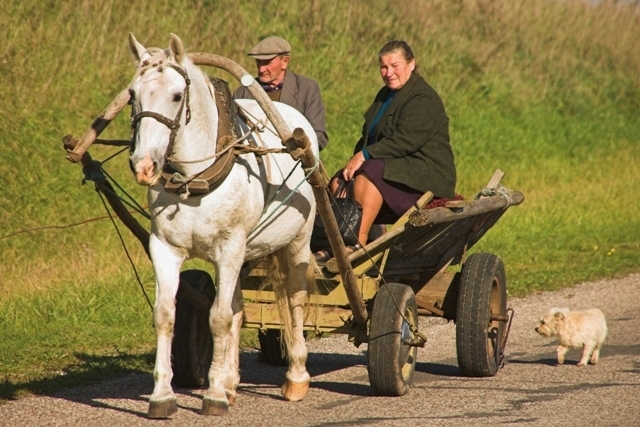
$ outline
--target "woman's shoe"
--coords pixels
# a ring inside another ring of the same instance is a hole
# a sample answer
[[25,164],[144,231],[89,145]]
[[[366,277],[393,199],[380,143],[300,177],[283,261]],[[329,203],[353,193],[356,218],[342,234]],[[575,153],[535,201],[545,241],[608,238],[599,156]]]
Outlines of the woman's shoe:
[[363,247],[359,244],[354,245],[350,246],[345,246],[345,249],[347,253],[347,255],[351,255],[352,254],[358,250],[362,248]]
[[[315,257],[316,263],[320,264],[324,264],[332,258],[334,257],[330,249],[323,249],[314,253]],[[348,256],[362,248],[360,244],[349,246],[345,246],[345,250]]]
[[333,257],[331,253],[328,249],[322,249],[314,253],[315,257],[316,263],[321,264],[323,264]]

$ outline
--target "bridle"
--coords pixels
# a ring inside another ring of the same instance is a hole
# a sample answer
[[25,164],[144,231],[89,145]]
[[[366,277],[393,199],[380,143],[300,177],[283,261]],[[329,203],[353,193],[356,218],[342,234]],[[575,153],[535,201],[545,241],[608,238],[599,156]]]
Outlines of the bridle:
[[[135,141],[138,124],[142,118],[149,117],[154,119],[166,126],[170,129],[169,143],[165,155],[165,163],[172,153],[176,135],[180,127],[180,121],[184,107],[186,106],[186,113],[185,126],[190,122],[191,112],[189,102],[189,88],[191,82],[185,70],[177,65],[169,63],[165,65],[172,68],[176,71],[184,78],[186,84],[186,88],[183,96],[176,116],[173,120],[161,114],[151,111],[142,111],[137,114],[131,116],[131,142]],[[151,64],[146,59],[142,64],[143,67],[140,72],[141,76],[149,69],[157,67],[159,72],[163,72],[163,61],[161,60],[157,63]],[[133,143],[131,148],[133,149]]]

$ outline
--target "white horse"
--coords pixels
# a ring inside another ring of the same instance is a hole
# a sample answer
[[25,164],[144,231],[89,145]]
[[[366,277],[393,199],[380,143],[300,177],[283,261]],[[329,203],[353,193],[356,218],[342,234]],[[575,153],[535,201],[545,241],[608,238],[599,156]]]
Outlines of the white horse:
[[[156,277],[156,299],[153,314],[157,338],[157,352],[154,371],[155,386],[150,399],[149,418],[166,418],[177,411],[176,397],[172,389],[171,348],[180,271],[185,260],[195,257],[210,261],[215,267],[217,290],[209,318],[214,345],[212,362],[208,375],[209,387],[204,397],[201,413],[206,414],[224,414],[234,402],[239,381],[239,335],[243,320],[243,299],[238,277],[244,261],[271,255],[281,262],[280,273],[286,276],[276,292],[280,300],[278,305],[289,310],[282,313],[289,364],[281,394],[288,400],[295,401],[304,398],[309,388],[310,376],[306,369],[307,351],[303,335],[303,315],[309,281],[313,276],[313,264],[309,244],[315,210],[315,198],[302,168],[287,153],[265,155],[261,165],[254,154],[242,154],[237,157],[228,176],[208,194],[186,197],[166,191],[160,175],[166,163],[184,177],[195,177],[215,161],[219,115],[208,78],[187,56],[181,40],[172,33],[169,50],[147,49],[130,34],[129,45],[139,67],[130,85],[133,136],[130,163],[137,182],[148,187],[148,203],[151,215],[150,253]],[[299,126],[310,137],[314,155],[319,156],[314,130],[300,113],[287,105],[275,103],[284,120],[293,129]],[[270,124],[268,129],[253,135],[260,145],[267,147],[283,147]],[[239,100],[238,104],[253,116],[264,119],[265,115],[255,101]],[[279,191],[274,203],[266,203]]]

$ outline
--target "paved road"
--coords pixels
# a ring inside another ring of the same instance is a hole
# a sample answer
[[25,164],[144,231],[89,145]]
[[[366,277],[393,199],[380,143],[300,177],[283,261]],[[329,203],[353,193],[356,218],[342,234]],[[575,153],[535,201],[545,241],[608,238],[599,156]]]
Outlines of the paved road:
[[[493,426],[511,424],[529,426],[640,426],[640,273],[625,278],[582,284],[562,291],[509,300],[515,316],[507,349],[507,364],[494,378],[474,379],[460,377],[455,354],[455,326],[440,319],[421,319],[421,329],[430,338],[426,348],[420,350],[414,383],[408,395],[398,398],[372,397],[368,381],[363,347],[356,349],[342,336],[310,342],[309,370],[312,376],[312,387],[305,401],[294,403],[281,400],[279,391],[284,369],[259,363],[256,352],[241,354],[242,380],[236,404],[225,417],[205,417],[198,415],[203,390],[177,389],[179,412],[171,421],[152,421],[145,418],[148,398],[153,386],[151,375],[134,374],[92,386],[69,390],[47,397],[30,397],[0,405],[0,426],[181,426],[204,425],[237,426]],[[566,365],[556,366],[554,341],[538,336],[533,330],[540,315],[553,306],[567,306],[573,309],[599,308],[606,314],[610,332],[597,366],[576,367],[580,354],[578,350],[569,351]]]

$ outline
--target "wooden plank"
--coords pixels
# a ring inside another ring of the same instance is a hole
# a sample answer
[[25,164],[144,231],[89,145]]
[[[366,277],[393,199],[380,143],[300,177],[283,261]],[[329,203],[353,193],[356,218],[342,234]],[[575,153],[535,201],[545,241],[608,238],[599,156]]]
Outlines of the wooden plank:
[[497,169],[494,173],[494,174],[485,188],[494,189],[496,189],[505,173],[499,169]]
[[419,256],[424,256],[426,252],[434,253],[444,251],[436,248],[449,246],[451,239],[447,238],[452,234],[456,234],[457,229],[450,223],[448,224],[441,224],[431,227],[416,228],[411,230],[411,233],[406,233],[399,237],[394,241],[390,256],[391,259],[410,259]]
[[415,211],[410,215],[409,224],[417,227],[421,227],[430,224],[436,224],[456,221],[460,219],[474,216],[506,208],[510,206],[517,205],[524,201],[524,197],[522,193],[516,191],[507,192],[510,198],[510,202],[502,196],[493,196],[472,201],[461,212],[454,212],[446,208],[442,207],[427,210]]
[[[315,290],[309,294],[309,301],[313,304],[332,307],[341,306],[347,306],[351,303],[348,298],[342,282],[337,275],[336,278],[332,279],[317,277],[316,282]],[[263,303],[274,302],[276,299],[275,292],[270,288],[262,290],[260,281],[258,277],[246,277],[241,283],[243,298],[249,302],[258,303]],[[378,284],[375,278],[364,275],[356,277],[357,292],[363,300],[372,299],[377,292],[377,288]]]
[[467,206],[470,202],[466,200],[452,200],[446,202],[445,205],[446,208],[453,209],[463,208]]
[[[321,306],[314,306],[306,307],[303,326],[305,330],[312,330],[322,332],[332,332],[342,329],[353,329],[348,320],[352,317],[352,311],[348,308]],[[278,309],[275,303],[244,303],[243,328],[270,329],[274,329],[279,328],[282,323]]]
[[441,317],[454,318],[457,304],[457,290],[454,285],[456,273],[444,271],[440,271],[419,290],[416,294],[416,302],[419,308],[424,308]]

